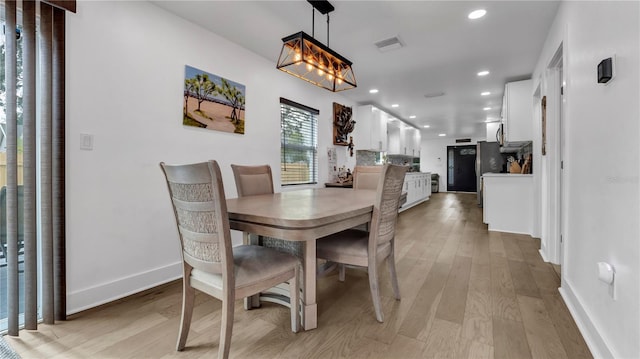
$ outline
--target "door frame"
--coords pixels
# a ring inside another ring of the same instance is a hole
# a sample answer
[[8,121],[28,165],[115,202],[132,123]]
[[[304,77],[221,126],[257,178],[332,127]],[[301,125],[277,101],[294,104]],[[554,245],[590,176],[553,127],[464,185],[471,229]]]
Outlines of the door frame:
[[563,44],[560,45],[547,67],[547,149],[548,188],[547,195],[547,213],[543,213],[546,217],[547,227],[543,232],[547,235],[545,259],[552,263],[562,265],[564,261],[564,245],[567,239],[565,231],[567,216],[566,206],[567,202],[567,191],[562,184],[566,184],[565,171],[567,163],[564,147],[566,140],[566,109],[567,105],[565,72],[563,70],[564,63]]
[[[474,156],[473,167],[472,166],[474,176],[477,178],[476,167],[475,169],[478,154],[477,151],[477,144],[469,143],[459,143],[461,144],[447,145],[446,148],[447,161],[446,163],[447,167],[446,174],[447,174],[446,179],[446,184],[447,192],[458,192],[473,193],[477,193],[478,189],[477,179],[474,179],[474,183],[476,188],[475,191],[461,191],[455,186],[451,190],[449,183],[449,177],[450,149],[455,149],[465,147],[473,148],[476,152]],[[455,163],[454,168],[455,170]]]

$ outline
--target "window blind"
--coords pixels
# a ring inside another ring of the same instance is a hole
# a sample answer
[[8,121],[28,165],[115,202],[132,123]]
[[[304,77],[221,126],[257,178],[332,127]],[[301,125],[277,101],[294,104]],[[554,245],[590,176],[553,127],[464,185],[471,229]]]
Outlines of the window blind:
[[313,184],[317,183],[318,170],[317,149],[317,118],[319,114],[318,110],[282,98],[280,99],[281,109],[281,186],[308,184]]
[[[4,17],[0,19],[4,28],[4,41],[0,41],[0,72],[4,72],[4,87],[0,86],[0,99],[2,130],[1,149],[6,160],[6,179],[0,189],[0,247],[5,248],[0,265],[7,268],[0,271],[0,284],[6,282],[6,301],[0,301],[0,334],[18,335],[20,326],[34,331],[40,319],[49,324],[66,318],[64,173],[65,135],[64,91],[65,47],[65,10],[37,1],[21,1],[5,0],[0,3]],[[57,1],[64,6],[75,5],[75,1]],[[39,32],[36,24],[39,20]]]

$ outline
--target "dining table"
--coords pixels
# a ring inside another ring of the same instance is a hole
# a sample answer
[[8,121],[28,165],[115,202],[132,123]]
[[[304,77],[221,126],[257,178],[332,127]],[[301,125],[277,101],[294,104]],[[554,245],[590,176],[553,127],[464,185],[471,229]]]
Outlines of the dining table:
[[299,190],[236,198],[228,198],[226,202],[230,228],[248,233],[303,243],[300,258],[302,266],[302,290],[301,303],[302,325],[305,330],[317,328],[318,322],[316,295],[316,240],[331,234],[370,222],[376,195],[376,190],[348,190],[336,188],[308,188]]

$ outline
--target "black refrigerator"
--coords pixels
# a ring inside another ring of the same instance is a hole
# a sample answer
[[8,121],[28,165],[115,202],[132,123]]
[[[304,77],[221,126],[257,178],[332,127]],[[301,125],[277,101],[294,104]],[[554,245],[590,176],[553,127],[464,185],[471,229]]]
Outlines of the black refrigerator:
[[482,188],[481,176],[485,173],[499,173],[503,171],[504,160],[498,143],[494,142],[478,141],[476,153],[476,166],[477,188],[477,196],[478,206],[482,207],[483,204],[482,199]]

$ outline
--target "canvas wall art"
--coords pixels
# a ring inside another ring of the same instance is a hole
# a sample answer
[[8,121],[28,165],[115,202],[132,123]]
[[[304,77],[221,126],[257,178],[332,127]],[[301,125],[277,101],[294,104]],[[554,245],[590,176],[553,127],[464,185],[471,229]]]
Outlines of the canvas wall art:
[[187,65],[185,69],[184,94],[183,117],[183,125],[204,128],[212,130],[241,134],[245,133],[245,86],[238,83]]
[[334,145],[348,146],[350,142],[349,139],[349,134],[354,130],[356,122],[352,117],[352,107],[348,107],[334,102],[333,104],[334,122],[333,141]]

